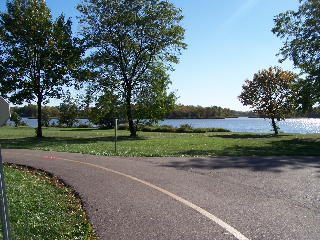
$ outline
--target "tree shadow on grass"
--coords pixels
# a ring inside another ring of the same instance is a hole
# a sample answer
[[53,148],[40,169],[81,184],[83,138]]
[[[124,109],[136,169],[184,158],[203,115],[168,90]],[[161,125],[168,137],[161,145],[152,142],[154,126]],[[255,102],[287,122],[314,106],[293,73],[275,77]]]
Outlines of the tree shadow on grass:
[[[75,145],[76,144],[90,144],[95,143],[99,144],[99,142],[114,142],[115,138],[112,136],[106,136],[104,137],[81,138],[63,137],[45,137],[41,138],[31,137],[12,139],[0,139],[1,148],[5,148],[28,149],[36,147],[51,147],[64,145],[69,144]],[[123,136],[118,136],[117,140],[118,142],[125,141],[138,141],[147,139],[143,137],[138,137],[134,138]]]
[[[181,155],[198,156],[205,155],[210,156],[205,158],[193,158],[169,162],[162,166],[173,167],[179,169],[205,169],[209,170],[234,168],[232,169],[248,169],[254,171],[262,171],[281,172],[283,167],[288,167],[291,169],[300,169],[308,167],[320,168],[320,144],[319,140],[294,139],[290,140],[273,141],[267,146],[260,147],[246,146],[229,147],[221,150],[192,150],[180,152]],[[218,155],[223,157],[213,157]]]
[[311,156],[303,156],[287,157],[289,156],[281,157],[277,156],[273,157],[269,156],[255,156],[231,157],[224,156],[225,157],[192,158],[186,161],[176,161],[170,162],[162,166],[175,168],[184,170],[191,169],[204,169],[208,170],[229,169],[248,169],[254,171],[267,171],[277,173],[282,172],[283,167],[288,167],[291,169],[302,169],[307,167],[320,168],[320,161],[319,157]]

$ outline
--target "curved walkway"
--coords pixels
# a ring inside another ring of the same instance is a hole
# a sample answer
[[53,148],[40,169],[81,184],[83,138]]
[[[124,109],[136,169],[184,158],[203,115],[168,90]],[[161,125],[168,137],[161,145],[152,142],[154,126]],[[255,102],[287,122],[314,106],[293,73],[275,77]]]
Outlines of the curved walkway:
[[320,219],[320,162],[319,157],[223,157],[215,158],[131,158],[98,156],[79,154],[24,150],[3,150],[3,161],[35,167],[53,173],[75,189],[83,200],[84,206],[95,228],[100,239],[317,239],[320,235],[319,223]]

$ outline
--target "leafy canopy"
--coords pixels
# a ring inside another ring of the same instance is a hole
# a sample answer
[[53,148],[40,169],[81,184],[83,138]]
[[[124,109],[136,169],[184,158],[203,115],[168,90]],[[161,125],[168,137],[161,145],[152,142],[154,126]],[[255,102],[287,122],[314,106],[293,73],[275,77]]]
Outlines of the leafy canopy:
[[312,106],[313,103],[320,102],[320,0],[299,0],[300,5],[297,11],[287,11],[276,16],[274,20],[275,24],[274,28],[272,30],[274,34],[284,40],[282,48],[280,50],[280,54],[282,57],[281,61],[288,59],[292,60],[295,66],[301,69],[303,73],[307,76],[306,80],[300,82],[301,91],[300,98],[303,104],[308,107]]
[[184,37],[184,29],[178,24],[182,19],[181,11],[175,8],[173,4],[164,0],[85,0],[77,7],[81,13],[82,34],[86,47],[91,49],[88,64],[95,74],[95,83],[101,89],[102,94],[105,88],[115,92],[121,99],[124,104],[131,134],[131,136],[136,136],[136,130],[132,120],[138,117],[134,115],[133,106],[141,102],[146,95],[144,92],[146,88],[149,91],[156,90],[155,85],[157,81],[153,75],[161,70],[162,74],[159,77],[163,78],[157,88],[162,87],[161,91],[153,91],[152,94],[159,94],[164,97],[169,97],[171,94],[162,94],[167,91],[167,86],[171,83],[167,79],[165,72],[172,69],[172,64],[178,62],[178,57],[186,45],[183,41]]
[[171,82],[168,74],[160,67],[152,68],[152,74],[145,76],[147,84],[136,94],[134,109],[133,113],[137,123],[142,122],[149,124],[157,123],[160,118],[161,120],[165,118],[167,113],[174,109],[175,105],[176,99],[177,98],[173,92],[168,92],[168,87]]
[[122,119],[125,114],[124,115],[123,107],[123,103],[119,101],[119,97],[116,95],[111,91],[105,90],[106,91],[102,94],[104,95],[99,96],[96,102],[95,107],[93,107],[88,115],[91,122],[97,125],[102,128],[113,128],[115,123],[115,119],[118,118]]
[[73,127],[78,122],[77,118],[79,114],[79,109],[75,102],[75,100],[71,98],[70,93],[69,93],[64,97],[63,101],[64,100],[59,106],[58,108],[60,112],[58,117],[58,121],[59,125],[64,125],[68,127]]
[[77,67],[80,62],[81,56],[81,49],[77,47],[76,40],[72,36],[71,26],[72,24],[70,20],[65,20],[65,16],[61,15],[53,22],[50,11],[44,0],[13,0],[7,2],[7,11],[0,14],[0,71],[1,78],[0,89],[1,94],[9,97],[11,102],[20,104],[25,101],[30,102],[36,99],[38,108],[38,125],[37,136],[42,137],[41,124],[41,106],[44,101],[52,97],[59,97],[62,90],[62,85],[69,85],[73,79],[73,70]]
[[65,17],[61,14],[53,23],[50,11],[46,5],[45,0],[16,0],[12,1],[8,1],[7,6],[8,11],[0,14],[0,44],[2,62],[1,69],[5,73],[1,82],[1,92],[7,93],[11,93],[10,100],[17,103],[24,101],[30,101],[40,97],[44,100],[50,97],[56,97],[61,90],[61,86],[69,82],[71,75],[71,71],[80,58],[80,51],[75,45],[75,40],[72,36],[71,26],[72,24],[71,20],[65,21]]
[[265,69],[260,71],[254,75],[252,80],[246,80],[244,85],[242,87],[242,92],[239,97],[239,99],[243,105],[247,106],[251,106],[255,112],[268,118],[272,119],[272,122],[275,133],[277,134],[277,128],[274,121],[275,119],[282,120],[295,109],[296,105],[295,98],[296,100],[296,93],[294,90],[296,76],[291,72],[282,70],[280,67],[270,67],[269,69]]

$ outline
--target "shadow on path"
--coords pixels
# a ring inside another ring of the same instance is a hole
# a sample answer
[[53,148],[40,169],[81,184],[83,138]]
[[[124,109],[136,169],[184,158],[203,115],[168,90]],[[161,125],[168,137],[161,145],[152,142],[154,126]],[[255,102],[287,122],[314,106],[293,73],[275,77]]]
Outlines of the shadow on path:
[[[276,140],[271,142],[266,146],[240,146],[224,148],[220,150],[192,150],[180,152],[181,155],[201,156],[206,155],[212,157],[200,158],[192,158],[181,161],[172,161],[164,165],[163,166],[181,169],[188,169],[192,168],[197,169],[207,169],[209,170],[230,168],[247,169],[254,171],[264,171],[281,172],[283,167],[288,167],[291,169],[300,169],[310,167],[319,169],[320,174],[320,144],[319,140],[305,139],[292,139],[290,140]],[[224,157],[213,157],[218,155]]]
[[300,169],[308,167],[311,167],[320,169],[320,157],[277,157],[263,156],[259,157],[247,156],[249,157],[243,156],[245,157],[229,157],[195,158],[191,158],[185,161],[174,161],[167,163],[161,166],[177,168],[183,170],[192,169],[205,169],[210,170],[231,168],[234,169],[248,169],[254,171],[259,171],[282,172],[281,168],[286,167],[290,167],[290,169]]

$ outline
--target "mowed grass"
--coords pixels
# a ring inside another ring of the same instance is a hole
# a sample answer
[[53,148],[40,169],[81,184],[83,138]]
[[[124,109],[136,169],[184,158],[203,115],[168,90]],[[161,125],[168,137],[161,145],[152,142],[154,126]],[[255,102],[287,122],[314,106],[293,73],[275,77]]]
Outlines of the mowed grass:
[[20,240],[32,239],[37,240],[51,240],[55,239],[72,240],[78,239],[84,240],[95,239],[92,228],[81,206],[80,200],[76,197],[71,189],[65,186],[55,178],[49,176],[45,173],[16,166],[12,165],[5,165],[4,169],[11,228],[13,239]]
[[138,138],[130,138],[128,131],[118,131],[118,136],[117,153],[115,153],[114,146],[114,130],[99,130],[94,128],[90,129],[44,128],[43,132],[45,137],[41,140],[34,137],[35,129],[28,127],[4,127],[0,129],[0,143],[3,148],[16,148],[46,150],[51,151],[74,152],[102,155],[141,156],[230,156],[269,155],[320,155],[320,134],[283,134],[276,136],[269,134],[235,133],[230,132],[226,133],[172,133],[138,132]]

